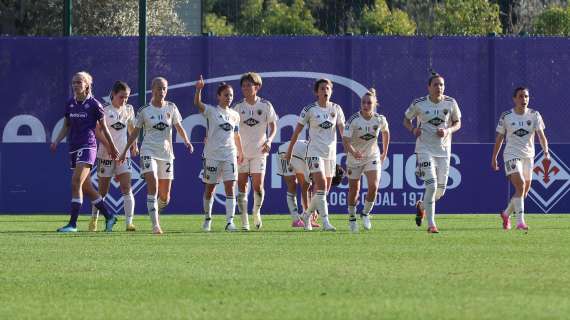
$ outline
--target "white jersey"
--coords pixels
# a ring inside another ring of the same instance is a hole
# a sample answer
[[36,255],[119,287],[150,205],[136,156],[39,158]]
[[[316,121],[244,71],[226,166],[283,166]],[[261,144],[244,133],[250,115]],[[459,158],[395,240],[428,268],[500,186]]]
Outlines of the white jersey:
[[518,114],[512,109],[502,113],[500,117],[496,131],[500,134],[504,135],[506,140],[506,145],[503,154],[523,158],[534,158],[535,154],[534,139],[534,133],[538,130],[544,130],[545,126],[539,112],[535,110],[528,108],[523,115]]
[[[295,157],[301,160],[305,161],[306,153],[307,153],[308,141],[304,140],[297,140],[292,150],[292,157]],[[290,143],[290,141],[287,142],[282,144],[278,149],[278,154],[283,157],[284,157],[288,150]]]
[[202,115],[206,118],[207,126],[207,136],[203,157],[209,160],[234,161],[237,157],[237,149],[234,138],[234,132],[239,132],[239,114],[235,111],[229,108],[222,108],[218,106],[205,105],[205,109]]
[[461,115],[458,105],[455,99],[447,96],[440,102],[436,104],[429,99],[429,95],[418,99],[414,100],[405,113],[405,117],[410,120],[416,118],[418,122],[418,126],[421,130],[421,134],[416,141],[415,153],[424,153],[436,157],[449,157],[451,154],[451,145],[452,135],[450,132],[443,137],[437,136],[437,129],[442,128],[449,128],[456,121],[460,121]]
[[257,97],[256,102],[252,105],[246,102],[245,99],[234,106],[233,109],[240,115],[240,134],[244,156],[247,159],[264,157],[268,154],[262,152],[262,147],[267,139],[267,132],[269,123],[277,121],[277,116],[271,103],[267,100]]
[[328,102],[326,107],[320,107],[316,101],[303,109],[299,118],[298,123],[309,126],[309,144],[307,153],[307,157],[319,157],[325,160],[336,160],[336,150],[337,140],[336,133],[338,125],[344,125],[345,119],[343,112],[340,106],[332,102]]
[[361,152],[363,156],[363,160],[356,160],[352,154],[348,153],[347,156],[347,162],[352,165],[356,165],[360,163],[364,163],[370,160],[377,159],[380,155],[380,150],[378,144],[378,139],[381,133],[389,130],[386,118],[382,115],[375,113],[372,116],[369,120],[365,119],[359,111],[349,118],[346,124],[343,136],[351,139],[350,142],[354,149]]
[[[117,149],[120,153],[125,148],[128,138],[128,130],[129,126],[134,127],[135,115],[133,107],[128,104],[119,108],[115,108],[111,103],[103,108],[103,112],[105,116],[105,122],[109,130],[110,134]],[[105,147],[100,142],[97,154],[98,158],[107,160],[111,160],[112,158]],[[127,149],[126,157],[130,158],[130,151]]]
[[174,157],[172,139],[172,130],[173,126],[181,123],[182,119],[177,107],[173,102],[166,101],[164,107],[156,107],[150,103],[140,108],[137,114],[135,126],[138,128],[143,128],[143,139],[140,151],[140,156],[149,156],[155,159],[167,161],[171,161]]

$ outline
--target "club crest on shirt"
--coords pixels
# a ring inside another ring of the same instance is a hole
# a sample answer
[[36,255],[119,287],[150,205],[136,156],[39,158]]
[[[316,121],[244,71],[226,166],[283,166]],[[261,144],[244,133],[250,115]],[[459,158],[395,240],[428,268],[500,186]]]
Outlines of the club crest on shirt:
[[443,111],[444,115],[447,115],[449,111],[448,109],[444,109]]
[[337,115],[336,114],[335,112],[331,112],[330,114],[331,118],[333,118]]
[[378,130],[379,126],[378,125],[374,125],[373,127],[374,131]]
[[528,127],[529,126],[530,126],[532,122],[529,120],[527,122]]
[[262,114],[262,110],[260,109],[259,110],[258,108],[257,113],[260,117]]

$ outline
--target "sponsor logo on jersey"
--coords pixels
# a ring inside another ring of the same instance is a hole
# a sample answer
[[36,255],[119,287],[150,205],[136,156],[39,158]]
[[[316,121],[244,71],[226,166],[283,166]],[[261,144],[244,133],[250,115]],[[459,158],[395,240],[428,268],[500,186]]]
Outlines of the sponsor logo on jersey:
[[320,122],[319,127],[320,127],[324,129],[330,129],[333,125],[332,123],[328,121],[325,121],[321,123]]
[[232,129],[232,128],[231,124],[230,124],[226,122],[227,123],[220,124],[219,127],[225,131],[231,131]]
[[259,121],[253,118],[250,118],[246,120],[245,119],[244,123],[249,126],[252,127],[258,124],[259,122]]
[[368,141],[375,138],[376,136],[369,133],[366,134],[360,137],[360,139]]
[[71,118],[83,118],[81,119],[87,118],[87,114],[82,112],[78,113],[70,113],[69,116]]
[[[108,193],[105,197],[105,202],[110,210],[115,214],[123,213],[124,202],[122,193],[120,189],[120,185],[119,181],[115,179],[111,179],[110,184],[110,188]],[[137,195],[141,191],[145,185],[144,178],[141,177],[140,171],[140,167],[132,160],[130,165],[131,169],[131,187],[133,195]],[[98,178],[97,171],[99,169],[96,165],[91,171],[91,181],[97,189],[99,180]]]
[[123,129],[127,126],[126,125],[120,122],[117,122],[110,126],[114,129],[118,131]]
[[512,133],[517,136],[522,137],[526,135],[529,134],[529,131],[526,130],[521,128]]
[[163,122],[160,122],[156,124],[152,127],[157,130],[162,131],[169,127],[169,125]]
[[438,126],[444,122],[445,121],[438,117],[436,117],[428,121],[432,125],[437,127]]
[[535,157],[535,163],[532,171],[534,181],[529,192],[529,197],[544,213],[548,213],[559,201],[563,199],[570,190],[570,170],[564,162],[550,149],[550,160],[546,159],[542,151]]

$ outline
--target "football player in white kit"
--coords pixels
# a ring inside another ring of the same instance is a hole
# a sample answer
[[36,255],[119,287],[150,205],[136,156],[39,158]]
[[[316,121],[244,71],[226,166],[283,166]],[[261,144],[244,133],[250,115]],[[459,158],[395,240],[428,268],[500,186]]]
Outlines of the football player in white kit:
[[302,110],[296,127],[291,139],[290,144],[285,159],[291,162],[293,149],[299,135],[306,124],[309,128],[309,142],[307,152],[305,159],[309,168],[315,194],[311,201],[307,210],[303,215],[305,230],[312,230],[310,219],[310,213],[316,209],[323,219],[323,231],[336,231],[336,228],[330,223],[328,215],[328,205],[326,197],[331,186],[332,178],[335,174],[336,164],[336,151],[337,137],[336,135],[337,127],[341,136],[343,135],[345,118],[341,107],[337,104],[330,101],[333,87],[333,83],[327,79],[318,79],[314,85],[314,92],[318,100],[307,106]]
[[502,113],[498,123],[496,140],[493,151],[491,165],[495,172],[499,170],[497,156],[505,139],[506,145],[503,152],[505,173],[514,187],[515,191],[506,208],[501,214],[503,222],[503,229],[507,230],[511,229],[510,214],[514,211],[517,221],[517,230],[529,231],[524,218],[524,200],[528,194],[532,180],[532,171],[534,167],[534,158],[535,154],[534,141],[535,133],[537,133],[546,161],[550,161],[548,142],[544,132],[545,126],[539,112],[528,107],[529,101],[529,89],[524,87],[519,87],[514,90],[513,99],[515,107]]
[[[366,175],[368,186],[367,194],[361,216],[363,226],[365,230],[370,230],[372,227],[369,215],[376,199],[379,183],[382,163],[386,157],[389,144],[390,136],[387,119],[384,116],[376,113],[377,102],[376,91],[372,87],[362,98],[361,103],[361,110],[350,117],[346,124],[343,136],[343,140],[344,148],[347,153],[347,164],[349,183],[348,203],[349,225],[350,232],[358,232],[358,226],[356,216],[356,209],[360,186],[360,182],[362,175]],[[383,152],[380,152],[378,145],[378,139],[381,134],[382,138]]]
[[237,103],[233,108],[240,116],[240,135],[243,143],[244,161],[239,165],[238,172],[238,190],[237,203],[241,214],[242,224],[242,229],[248,231],[249,225],[247,206],[248,192],[247,194],[249,177],[251,176],[254,195],[254,202],[252,212],[254,223],[257,229],[262,228],[262,223],[260,211],[264,198],[264,181],[267,155],[270,151],[272,141],[276,133],[277,123],[277,116],[272,105],[268,100],[258,97],[257,94],[262,85],[262,80],[258,73],[249,72],[241,76],[240,84],[244,98],[241,102]]
[[[112,159],[108,151],[109,145],[99,127],[97,131],[97,137],[100,143],[97,153],[98,192],[104,199],[109,190],[110,182],[113,177],[117,178],[120,184],[120,189],[123,196],[123,200],[126,223],[126,231],[135,231],[136,229],[133,223],[134,207],[135,203],[133,194],[131,188],[131,156],[136,156],[138,152],[136,142],[132,146],[130,152],[127,152],[125,161],[121,162]],[[135,114],[132,105],[127,104],[130,93],[130,88],[124,81],[116,81],[111,91],[111,101],[103,110],[105,116],[105,120],[115,144],[118,150],[123,150],[127,142],[128,134],[134,130],[134,124]],[[95,206],[92,206],[92,216],[89,225],[89,231],[96,231],[99,211]]]
[[120,160],[124,161],[130,147],[136,140],[141,129],[143,129],[143,139],[140,150],[141,168],[141,174],[144,178],[147,185],[147,207],[152,224],[154,234],[163,234],[159,219],[159,213],[169,204],[172,180],[174,179],[174,158],[172,136],[172,128],[175,127],[177,132],[182,138],[186,147],[193,153],[193,147],[189,140],[185,130],[182,125],[182,118],[178,109],[174,103],[165,100],[168,89],[168,81],[162,77],[157,77],[152,80],[152,97],[150,102],[139,109],[136,116],[135,127],[121,155]]
[[194,98],[194,104],[206,119],[207,127],[207,133],[203,156],[203,180],[205,187],[203,202],[205,218],[202,229],[207,232],[211,231],[212,218],[213,194],[214,189],[219,180],[223,180],[226,196],[226,231],[237,231],[233,221],[235,213],[236,198],[234,192],[235,183],[238,177],[238,166],[243,160],[243,154],[239,128],[240,118],[238,113],[229,107],[233,99],[233,89],[230,85],[223,83],[218,87],[217,92],[218,106],[204,104],[201,99],[201,92],[205,85],[204,79],[200,75],[200,79],[196,83],[196,90]]
[[308,141],[304,140],[297,140],[292,150],[292,157],[290,161],[286,161],[285,157],[289,148],[290,142],[283,143],[279,148],[278,152],[280,159],[280,163],[277,169],[277,174],[283,177],[287,186],[287,204],[292,220],[292,227],[304,227],[304,223],[301,215],[298,210],[297,193],[297,185],[301,185],[301,192],[303,213],[308,208],[309,190],[310,186],[309,169],[305,161],[305,157],[307,152]]
[[[405,113],[403,124],[416,138],[415,152],[417,157],[417,163],[416,174],[424,181],[425,189],[423,200],[417,203],[416,225],[421,226],[423,219],[427,213],[429,233],[439,233],[435,220],[435,202],[443,196],[446,189],[449,172],[452,134],[461,128],[461,113],[455,98],[444,95],[445,85],[444,78],[438,74],[432,74],[428,81],[428,95],[414,100]],[[416,119],[416,128],[411,124]]]

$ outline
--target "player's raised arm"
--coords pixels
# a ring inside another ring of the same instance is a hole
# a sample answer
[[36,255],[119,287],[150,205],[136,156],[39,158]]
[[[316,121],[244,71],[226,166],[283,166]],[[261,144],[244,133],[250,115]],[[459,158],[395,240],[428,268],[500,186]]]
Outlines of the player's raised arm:
[[194,104],[198,109],[200,113],[204,112],[206,107],[204,103],[202,103],[201,96],[201,92],[205,85],[205,83],[201,74],[198,81],[197,81],[195,86],[196,88],[194,99]]

